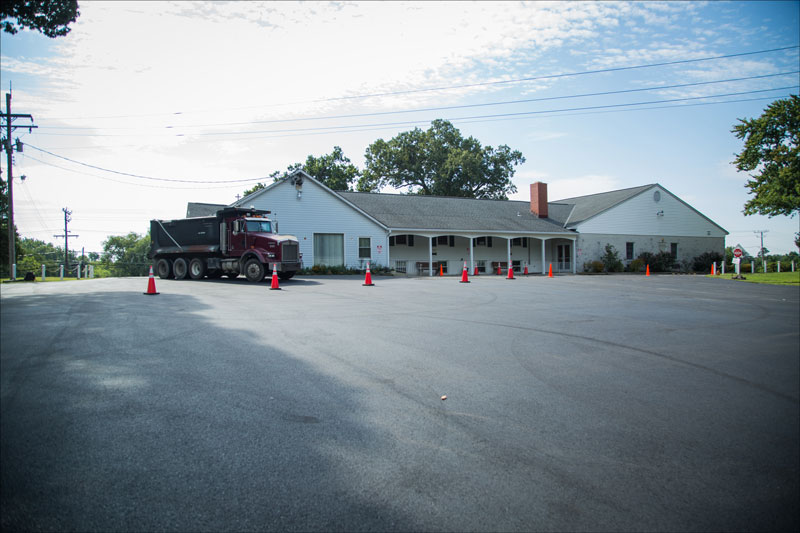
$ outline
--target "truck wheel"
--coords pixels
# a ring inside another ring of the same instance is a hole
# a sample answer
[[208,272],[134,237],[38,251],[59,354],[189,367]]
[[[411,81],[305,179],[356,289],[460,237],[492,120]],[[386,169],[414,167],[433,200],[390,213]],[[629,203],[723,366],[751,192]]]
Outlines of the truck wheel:
[[192,279],[197,280],[202,279],[205,275],[207,270],[205,261],[201,258],[192,258],[189,264],[189,275]]
[[179,280],[183,280],[187,277],[188,269],[187,261],[183,258],[178,258],[174,260],[173,266],[173,270],[175,279]]
[[257,283],[262,281],[265,276],[265,267],[259,260],[255,259],[250,259],[245,265],[245,275],[248,281]]
[[162,279],[167,279],[172,277],[172,264],[170,260],[162,258],[157,261],[156,265],[156,269],[158,276]]
[[277,274],[280,279],[281,280],[285,281],[290,279],[294,276],[296,272],[294,271],[287,271],[283,272],[278,272]]

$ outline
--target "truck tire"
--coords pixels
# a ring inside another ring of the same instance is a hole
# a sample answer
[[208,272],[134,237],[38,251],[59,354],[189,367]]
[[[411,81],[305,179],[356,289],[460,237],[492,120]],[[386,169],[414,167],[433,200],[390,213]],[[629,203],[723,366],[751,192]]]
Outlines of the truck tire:
[[156,269],[158,276],[162,279],[167,279],[172,277],[172,262],[168,259],[162,258],[157,261],[156,265]]
[[280,279],[280,280],[285,281],[290,279],[297,273],[294,271],[286,271],[284,272],[278,272],[277,274]]
[[251,259],[246,262],[244,267],[244,271],[245,275],[248,281],[256,283],[260,282],[264,279],[265,275],[265,268],[263,264],[257,259]]
[[173,263],[173,271],[175,279],[182,280],[186,278],[188,273],[188,266],[186,260],[183,258],[176,258]]
[[192,279],[196,280],[203,279],[206,274],[207,269],[206,264],[204,259],[195,257],[191,259],[189,265],[189,275]]

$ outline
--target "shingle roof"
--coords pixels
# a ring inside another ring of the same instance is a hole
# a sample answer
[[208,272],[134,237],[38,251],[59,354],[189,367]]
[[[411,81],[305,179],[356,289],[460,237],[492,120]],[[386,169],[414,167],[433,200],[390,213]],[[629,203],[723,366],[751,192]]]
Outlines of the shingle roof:
[[188,218],[208,216],[216,215],[217,211],[226,207],[224,204],[213,204],[205,203],[189,202],[187,205],[187,212],[186,217]]
[[342,197],[389,228],[415,229],[424,230],[498,231],[544,233],[572,233],[555,220],[538,218],[530,212],[530,203],[525,201],[492,200],[414,195],[344,192],[336,192]]
[[656,183],[647,185],[577,197],[558,200],[553,202],[548,202],[549,212],[550,217],[559,222],[571,226],[584,221],[657,185]]

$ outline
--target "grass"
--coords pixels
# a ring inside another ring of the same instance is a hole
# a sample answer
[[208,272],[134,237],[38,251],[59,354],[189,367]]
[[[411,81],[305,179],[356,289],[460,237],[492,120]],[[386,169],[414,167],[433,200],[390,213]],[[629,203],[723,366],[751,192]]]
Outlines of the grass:
[[[746,282],[781,285],[800,285],[800,271],[794,272],[766,273],[741,273]],[[727,273],[724,275],[713,276],[721,279],[730,279],[735,275]],[[706,277],[713,277],[709,275]]]
[[[57,276],[53,277],[47,276],[45,282],[75,281],[78,279],[74,277],[70,278],[66,277],[62,280]],[[10,278],[0,278],[0,283],[10,283]],[[20,283],[25,283],[24,277],[17,277],[15,282]],[[42,278],[37,276],[34,282],[42,282]],[[82,281],[85,278],[81,278]]]

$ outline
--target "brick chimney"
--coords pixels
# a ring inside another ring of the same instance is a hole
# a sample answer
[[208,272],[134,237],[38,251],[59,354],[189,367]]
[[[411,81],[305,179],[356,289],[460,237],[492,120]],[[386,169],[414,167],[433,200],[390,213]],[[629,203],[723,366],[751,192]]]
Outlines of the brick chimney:
[[537,215],[541,218],[548,218],[548,212],[547,183],[535,182],[530,185],[530,207],[531,213]]

